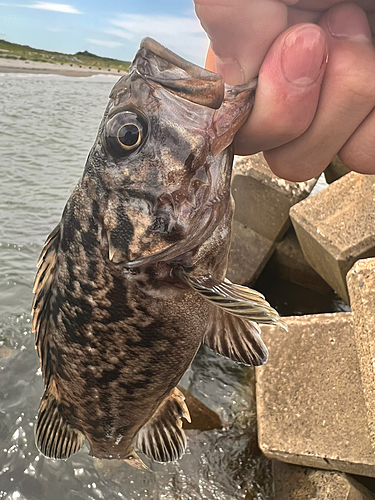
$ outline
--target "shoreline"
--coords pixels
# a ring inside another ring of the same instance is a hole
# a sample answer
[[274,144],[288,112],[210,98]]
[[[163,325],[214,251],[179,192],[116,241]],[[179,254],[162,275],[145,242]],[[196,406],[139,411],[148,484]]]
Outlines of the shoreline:
[[110,68],[96,69],[84,66],[65,64],[59,64],[31,61],[27,61],[3,58],[0,57],[0,73],[24,73],[67,76],[76,77],[87,77],[95,75],[104,75],[117,76],[119,77],[126,74],[126,71]]

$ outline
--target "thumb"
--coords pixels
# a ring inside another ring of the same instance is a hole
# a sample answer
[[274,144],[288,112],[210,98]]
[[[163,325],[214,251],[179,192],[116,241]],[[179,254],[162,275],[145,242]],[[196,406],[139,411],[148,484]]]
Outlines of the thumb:
[[215,55],[215,67],[211,66],[213,62],[212,54],[209,54],[209,69],[214,69],[223,76],[225,82],[232,85],[245,83],[256,76],[269,49],[274,41],[287,27],[287,6],[279,0],[253,0],[249,1],[237,0],[195,0],[196,13],[210,40],[211,49]]

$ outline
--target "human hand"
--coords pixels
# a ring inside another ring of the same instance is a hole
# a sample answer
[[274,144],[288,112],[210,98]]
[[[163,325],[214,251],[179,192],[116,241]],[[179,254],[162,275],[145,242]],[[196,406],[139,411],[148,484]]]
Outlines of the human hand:
[[219,72],[228,84],[242,84],[259,74],[254,107],[248,120],[235,137],[235,154],[247,155],[263,151],[269,165],[276,175],[292,181],[301,181],[320,175],[336,153],[347,167],[360,173],[375,174],[375,51],[373,42],[375,31],[375,5],[373,0],[358,0],[354,3],[337,4],[337,0],[194,0],[197,14],[211,41],[207,62],[208,69]]

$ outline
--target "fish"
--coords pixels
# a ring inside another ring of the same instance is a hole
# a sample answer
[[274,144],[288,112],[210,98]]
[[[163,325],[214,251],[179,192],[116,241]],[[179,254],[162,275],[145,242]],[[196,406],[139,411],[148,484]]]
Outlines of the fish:
[[221,76],[193,64],[147,37],[142,41],[128,72],[114,85],[82,176],[64,208],[60,222],[47,238],[37,264],[32,311],[32,326],[44,381],[44,389],[35,426],[35,441],[40,452],[50,458],[67,459],[88,443],[90,455],[102,459],[120,459],[138,469],[148,469],[139,453],[161,463],[178,460],[186,449],[186,436],[182,427],[183,419],[190,421],[189,411],[178,383],[202,344],[239,363],[258,367],[266,362],[268,354],[260,335],[259,324],[285,325],[277,313],[259,292],[231,283],[226,276],[234,204],[230,189],[233,155],[233,138],[248,117],[254,102],[256,79],[239,86],[225,85]]

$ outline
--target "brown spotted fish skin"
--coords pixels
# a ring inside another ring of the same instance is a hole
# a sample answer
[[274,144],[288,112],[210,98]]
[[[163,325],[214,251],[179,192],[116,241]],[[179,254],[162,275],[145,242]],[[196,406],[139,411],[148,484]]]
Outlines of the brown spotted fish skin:
[[[144,467],[136,449],[161,462],[178,459],[186,447],[181,418],[190,418],[183,397],[176,387],[203,341],[223,355],[247,364],[263,364],[266,353],[248,309],[243,313],[245,301],[237,298],[236,307],[242,306],[233,314],[231,293],[220,291],[225,275],[229,246],[233,204],[230,193],[230,181],[233,153],[230,145],[235,133],[246,119],[252,105],[255,85],[226,88],[219,76],[190,64],[150,39],[145,39],[128,73],[115,86],[81,180],[68,201],[59,224],[47,240],[38,263],[39,268],[34,287],[33,324],[45,385],[36,427],[36,445],[47,457],[67,458],[88,441],[91,455],[101,458],[120,458],[137,467]],[[277,322],[266,302],[258,298],[269,322]],[[228,323],[238,337],[230,337]],[[234,293],[243,294],[239,287]]]

